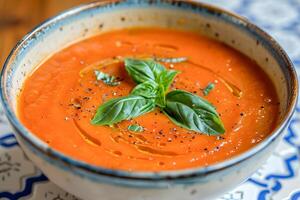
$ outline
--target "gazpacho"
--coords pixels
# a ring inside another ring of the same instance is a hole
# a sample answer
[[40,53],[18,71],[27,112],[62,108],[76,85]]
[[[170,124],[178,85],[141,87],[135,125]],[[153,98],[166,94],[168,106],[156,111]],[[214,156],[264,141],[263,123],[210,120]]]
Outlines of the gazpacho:
[[39,66],[26,80],[18,102],[18,116],[27,128],[53,148],[76,159],[105,168],[140,171],[153,171],[174,170],[205,166],[226,160],[249,149],[266,138],[274,129],[279,113],[279,103],[275,89],[270,79],[256,63],[232,48],[220,42],[195,33],[161,28],[134,28],[107,32],[79,42],[57,52]]

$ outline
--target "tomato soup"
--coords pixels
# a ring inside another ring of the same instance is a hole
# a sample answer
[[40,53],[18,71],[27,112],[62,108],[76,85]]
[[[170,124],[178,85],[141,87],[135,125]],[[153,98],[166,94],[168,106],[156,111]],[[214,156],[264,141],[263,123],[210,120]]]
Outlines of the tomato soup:
[[[53,148],[75,159],[106,168],[139,171],[157,171],[182,169],[205,166],[226,160],[247,150],[259,143],[271,133],[277,121],[279,110],[279,102],[272,82],[256,63],[230,47],[222,43],[194,33],[174,30],[155,28],[138,28],[112,31],[76,43],[54,54],[37,68],[27,79],[20,95],[18,106],[20,119],[27,128]],[[182,62],[160,62],[168,69],[174,69],[180,72],[175,78],[170,87],[170,91],[178,89],[187,91],[203,98],[210,102],[216,109],[224,125],[225,133],[217,135],[209,135],[192,131],[174,124],[159,108],[138,117],[126,120],[111,126],[101,126],[93,125],[91,121],[100,105],[112,99],[128,95],[136,85],[126,71],[122,59],[127,57],[144,58],[187,58]],[[114,76],[119,85],[110,85],[96,79],[95,70]],[[137,132],[127,129],[132,123],[143,127],[142,131]],[[208,94],[206,90],[208,85],[213,85]]]

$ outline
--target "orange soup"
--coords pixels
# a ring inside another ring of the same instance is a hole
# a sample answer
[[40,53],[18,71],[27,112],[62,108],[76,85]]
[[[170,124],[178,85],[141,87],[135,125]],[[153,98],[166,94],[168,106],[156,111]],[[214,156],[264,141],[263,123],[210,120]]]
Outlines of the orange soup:
[[[151,171],[174,170],[205,166],[226,160],[249,149],[266,138],[273,131],[279,112],[279,102],[273,85],[267,76],[256,63],[227,45],[195,33],[156,28],[143,29],[142,28],[119,30],[105,33],[74,44],[54,54],[37,68],[27,79],[19,99],[19,117],[24,125],[41,139],[57,150],[73,158],[106,168],[141,171]],[[142,115],[109,126],[105,125],[95,125],[91,123],[98,107],[109,100],[129,95],[136,84],[125,69],[124,58],[156,59],[168,70],[175,70],[179,71],[167,92],[180,89],[205,99],[214,106],[225,128],[225,133],[209,135],[191,130],[177,125],[158,107]],[[104,74],[114,77],[115,84],[109,84],[103,79],[99,80],[94,74],[97,70]],[[130,129],[135,124],[139,131]]]

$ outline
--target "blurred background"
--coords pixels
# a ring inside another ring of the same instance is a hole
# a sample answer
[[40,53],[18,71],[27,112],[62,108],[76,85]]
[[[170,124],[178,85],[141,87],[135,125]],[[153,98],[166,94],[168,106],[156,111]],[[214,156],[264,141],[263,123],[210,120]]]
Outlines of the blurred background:
[[80,4],[85,3],[92,2],[92,0],[0,0],[0,66],[2,66],[5,59],[17,41],[19,40],[29,31],[46,19],[64,10]]
[[[198,0],[208,3],[214,4],[233,11],[246,17],[264,29],[280,42],[296,64],[300,64],[300,52],[299,48],[300,40],[300,0]],[[0,0],[0,66],[2,66],[4,61],[11,49],[19,39],[20,39],[29,31],[43,21],[48,18],[55,15],[64,10],[78,5],[84,3],[95,1],[96,0]]]

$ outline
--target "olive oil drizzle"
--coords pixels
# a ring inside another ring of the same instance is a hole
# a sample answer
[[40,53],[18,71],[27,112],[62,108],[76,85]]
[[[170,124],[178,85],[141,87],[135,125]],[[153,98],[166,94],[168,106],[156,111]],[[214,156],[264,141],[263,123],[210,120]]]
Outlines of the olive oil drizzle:
[[239,98],[241,98],[243,93],[242,93],[241,89],[240,89],[235,85],[224,78],[219,74],[215,72],[209,68],[199,64],[193,62],[189,60],[188,59],[187,63],[194,65],[215,75],[226,87],[233,95]]
[[[215,72],[209,68],[202,65],[196,63],[190,60],[184,61],[186,62],[193,65],[194,65],[215,75],[220,81],[220,82],[224,84],[229,91],[235,96],[238,98],[241,98],[243,94],[241,90],[235,85],[229,81],[227,80],[219,74]],[[119,64],[117,65],[123,64],[125,57],[117,56],[119,57],[105,59],[95,63],[86,67],[80,71],[80,75],[81,77],[85,74],[89,72],[94,70],[98,70],[104,67],[107,67],[112,65]],[[151,56],[147,55],[140,55],[138,56],[134,56],[134,58],[138,58],[151,59],[151,58],[158,59],[164,59],[164,57]]]
[[89,143],[95,146],[101,146],[101,141],[100,141],[97,139],[91,136],[85,131],[82,129],[75,119],[73,119],[73,122],[79,133],[82,138]]
[[[113,127],[119,133],[117,136],[111,135],[113,134],[110,135],[112,140],[117,143],[121,140],[126,143],[130,145],[131,143],[138,151],[142,152],[155,155],[168,156],[177,156],[180,155],[176,153],[171,151],[166,151],[152,148],[148,146],[139,144],[133,144],[124,137],[124,132],[130,132],[128,131],[122,130],[121,128],[117,127]],[[97,139],[91,136],[85,131],[81,128],[77,121],[73,119],[73,122],[79,133],[82,138],[90,144],[96,146],[100,147],[101,146],[101,142]],[[146,144],[148,143],[147,139],[143,136],[139,134],[134,134],[134,138],[143,143]],[[106,149],[104,150],[116,156],[121,156],[122,154],[121,152],[117,154],[115,153],[117,152]],[[134,158],[137,159],[147,159],[145,158]],[[134,157],[132,156],[127,156],[132,158]]]

